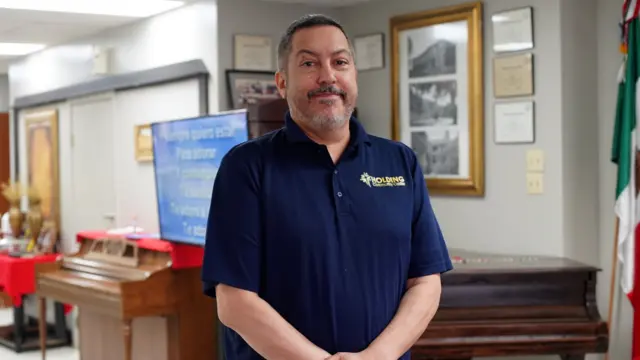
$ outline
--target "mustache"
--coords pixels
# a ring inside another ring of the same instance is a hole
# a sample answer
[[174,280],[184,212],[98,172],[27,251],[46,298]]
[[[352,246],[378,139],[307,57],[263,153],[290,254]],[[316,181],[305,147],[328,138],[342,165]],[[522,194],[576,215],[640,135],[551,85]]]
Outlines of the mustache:
[[308,93],[308,97],[309,99],[319,94],[331,94],[338,95],[344,98],[346,96],[346,92],[333,86],[329,85],[330,86],[324,86],[317,89],[313,90]]

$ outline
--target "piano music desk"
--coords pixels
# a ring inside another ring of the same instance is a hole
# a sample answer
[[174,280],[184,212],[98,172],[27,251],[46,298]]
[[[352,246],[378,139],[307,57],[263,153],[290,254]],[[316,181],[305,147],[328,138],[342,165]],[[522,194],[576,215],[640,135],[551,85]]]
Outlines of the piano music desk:
[[[36,264],[55,262],[59,254],[36,255],[31,257],[12,257],[4,253],[0,253],[0,291],[13,308],[14,320],[13,326],[0,328],[0,344],[18,353],[33,350],[39,349],[41,345],[38,340],[38,333],[34,323],[26,326],[23,304],[24,296],[35,293],[35,270]],[[70,345],[70,336],[66,329],[65,312],[63,304],[55,303],[55,326],[54,330],[55,336],[50,338],[46,341],[46,347],[52,348]]]
[[556,355],[565,360],[583,360],[586,354],[607,352],[608,346],[608,325],[600,318],[595,295],[597,275],[599,269],[564,258],[483,254],[451,249],[454,270],[442,276],[442,294],[439,310],[427,330],[412,348],[413,360],[460,359],[501,356]]
[[[37,294],[43,299],[47,297],[77,305],[79,310],[80,352],[82,359],[99,360],[213,360],[217,359],[217,318],[214,301],[202,293],[200,274],[203,249],[199,247],[174,244],[157,239],[142,239],[134,241],[137,245],[137,265],[117,264],[88,256],[89,249],[94,242],[112,236],[102,232],[85,232],[77,234],[81,249],[75,254],[63,257],[59,262],[37,267]],[[46,316],[41,305],[41,317]]]

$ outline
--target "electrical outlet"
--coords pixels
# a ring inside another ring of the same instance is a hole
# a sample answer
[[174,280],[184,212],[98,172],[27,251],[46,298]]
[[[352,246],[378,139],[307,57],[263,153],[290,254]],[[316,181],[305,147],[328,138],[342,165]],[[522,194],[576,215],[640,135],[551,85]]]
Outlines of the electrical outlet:
[[533,149],[528,151],[527,152],[526,160],[527,162],[527,172],[544,172],[544,152],[540,149]]
[[527,183],[527,193],[530,194],[542,194],[544,190],[543,183],[543,174],[539,173],[527,173],[526,179]]

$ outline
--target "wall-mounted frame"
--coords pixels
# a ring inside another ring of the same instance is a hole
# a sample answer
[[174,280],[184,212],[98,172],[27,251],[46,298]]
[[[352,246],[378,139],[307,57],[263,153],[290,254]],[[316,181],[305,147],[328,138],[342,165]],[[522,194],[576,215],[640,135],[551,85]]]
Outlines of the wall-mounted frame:
[[385,68],[385,48],[384,33],[376,33],[372,34],[356,36],[353,41],[355,50],[355,64],[358,70],[359,71],[363,71],[381,69]]
[[267,36],[236,34],[234,37],[234,68],[240,70],[269,71],[273,69],[273,58],[272,41],[271,37]]
[[51,109],[38,109],[24,113],[26,140],[27,174],[27,181],[29,186],[35,188],[41,198],[41,210],[44,221],[53,222],[60,228],[60,196],[59,173],[59,148],[58,111],[55,107]]
[[275,77],[275,73],[270,71],[256,71],[234,70],[226,70],[226,76],[227,86],[229,97],[229,103],[230,109],[236,109],[247,108],[249,104],[264,100],[277,99],[281,98],[276,85]]
[[494,13],[491,17],[493,36],[493,49],[496,53],[528,50],[534,48],[533,21],[533,7],[523,7]]
[[443,195],[484,196],[484,120],[482,18],[482,2],[473,2],[434,10],[393,17],[390,22],[392,65],[392,137],[412,147],[418,157],[430,194]]
[[151,124],[143,124],[134,126],[135,157],[138,162],[149,162],[153,160],[153,149],[151,128]]
[[535,142],[535,113],[534,102],[531,100],[524,101],[500,102],[494,104],[494,142],[497,144],[530,144]]
[[501,56],[493,59],[493,82],[494,96],[497,98],[505,98],[525,96],[530,96],[534,94],[533,53],[525,53],[523,54]]

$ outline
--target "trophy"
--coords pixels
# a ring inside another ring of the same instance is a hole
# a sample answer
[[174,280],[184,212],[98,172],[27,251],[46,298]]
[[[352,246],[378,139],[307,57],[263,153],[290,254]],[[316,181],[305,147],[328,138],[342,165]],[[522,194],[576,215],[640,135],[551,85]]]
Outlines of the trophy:
[[2,184],[2,194],[8,202],[10,206],[9,211],[9,221],[13,239],[19,239],[23,233],[23,214],[20,208],[20,203],[22,196],[22,186],[14,181],[10,181],[9,184]]
[[39,205],[42,203],[42,199],[38,193],[38,190],[34,187],[29,187],[29,190],[27,190],[27,199],[29,199],[29,211],[27,211],[27,227],[29,230],[29,238],[33,243],[37,243],[40,236],[40,232],[42,231],[42,210]]
[[36,188],[34,187],[29,187],[27,194],[28,199],[29,207],[26,217],[27,226],[29,234],[29,239],[30,241],[28,249],[32,249],[38,244],[40,235],[42,231],[43,227],[43,217],[41,209],[41,204],[42,200]]

